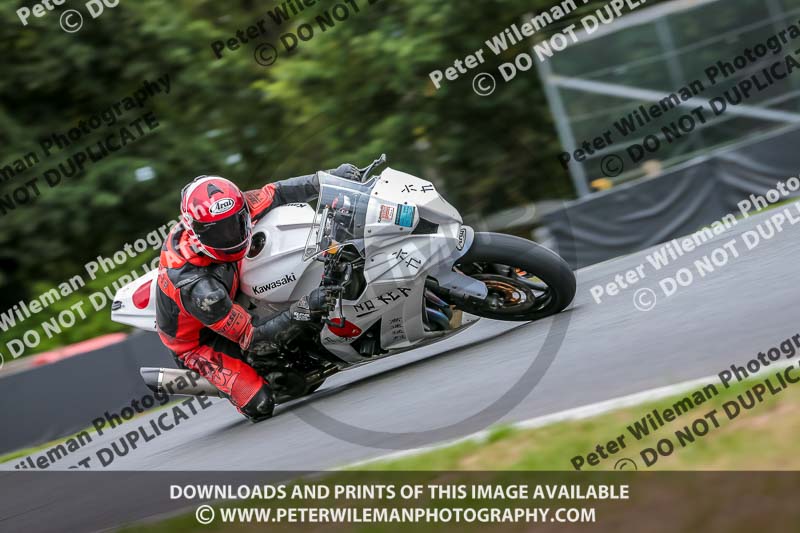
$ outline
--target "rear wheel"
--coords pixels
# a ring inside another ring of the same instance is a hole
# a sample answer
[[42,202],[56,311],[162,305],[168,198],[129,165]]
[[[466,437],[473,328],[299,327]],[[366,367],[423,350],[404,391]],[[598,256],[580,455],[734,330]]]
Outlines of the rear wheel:
[[492,233],[476,233],[474,241],[469,251],[455,266],[458,271],[484,283],[488,289],[487,299],[480,301],[459,302],[458,308],[468,313],[487,318],[509,321],[527,321],[540,319],[562,311],[572,302],[576,291],[576,278],[568,264],[556,254],[532,241],[508,235]]

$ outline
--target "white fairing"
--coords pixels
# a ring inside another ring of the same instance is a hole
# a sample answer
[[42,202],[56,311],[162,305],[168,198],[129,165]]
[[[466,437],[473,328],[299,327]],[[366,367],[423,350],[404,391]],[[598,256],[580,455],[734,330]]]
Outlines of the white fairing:
[[112,311],[111,318],[116,322],[136,327],[143,330],[156,331],[156,292],[157,288],[156,281],[158,270],[154,269],[144,276],[123,287],[118,291],[112,304]]
[[306,240],[314,219],[315,211],[307,204],[298,203],[276,208],[263,217],[254,227],[254,239],[258,239],[259,234],[263,234],[265,238],[264,248],[256,253],[254,249],[243,262],[240,278],[240,291],[260,307],[259,316],[269,316],[283,310],[291,303],[310,293],[320,284],[323,267],[321,262],[303,262],[303,256]]
[[[461,215],[439,194],[431,183],[406,173],[387,168],[377,179],[369,201],[364,237],[366,263],[364,273],[367,287],[357,300],[343,302],[343,314],[348,326],[341,329],[325,327],[321,334],[322,344],[331,352],[348,363],[360,363],[370,359],[361,355],[350,345],[380,320],[380,346],[388,351],[404,350],[426,341],[443,336],[441,332],[427,332],[423,318],[425,281],[429,276],[436,277],[442,285],[460,289],[478,295],[485,295],[486,286],[452,272],[454,263],[470,248],[474,235],[473,229],[462,225]],[[254,248],[243,262],[241,276],[241,292],[255,307],[249,309],[261,317],[275,315],[320,285],[324,263],[316,260],[303,261],[306,240],[314,222],[315,212],[308,204],[292,204],[271,210],[254,228],[254,243],[259,243],[261,233],[265,239],[263,249]],[[142,284],[153,281],[155,273],[119,290],[111,319],[151,331],[155,325],[155,283],[149,283],[151,293],[147,307],[141,309],[135,306],[133,295]]]

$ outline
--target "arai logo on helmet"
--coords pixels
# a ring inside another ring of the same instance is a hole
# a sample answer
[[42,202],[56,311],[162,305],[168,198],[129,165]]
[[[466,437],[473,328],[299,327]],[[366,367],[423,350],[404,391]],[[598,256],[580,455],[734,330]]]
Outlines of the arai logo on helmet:
[[230,198],[225,198],[218,200],[211,205],[209,212],[213,215],[218,215],[223,214],[229,211],[234,207],[235,203],[234,199]]

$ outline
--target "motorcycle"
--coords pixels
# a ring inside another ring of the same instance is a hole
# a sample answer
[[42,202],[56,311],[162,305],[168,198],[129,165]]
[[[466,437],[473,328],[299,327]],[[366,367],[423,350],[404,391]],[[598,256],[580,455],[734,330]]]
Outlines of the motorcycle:
[[[496,233],[481,233],[464,224],[458,211],[441,196],[431,182],[388,167],[377,175],[375,170],[386,163],[385,154],[361,171],[361,183],[318,172],[320,191],[316,209],[305,203],[284,205],[271,210],[254,226],[252,245],[241,266],[239,302],[259,321],[278,314],[322,284],[330,296],[331,304],[313,335],[300,335],[258,353],[246,354],[248,361],[273,386],[278,404],[314,392],[332,374],[448,338],[484,318],[506,321],[533,321],[561,312],[574,300],[577,280],[567,263],[555,253],[527,239]],[[119,290],[112,306],[112,320],[155,332],[156,270]],[[185,369],[141,368],[142,377],[151,390],[183,394],[220,395],[213,384]]]

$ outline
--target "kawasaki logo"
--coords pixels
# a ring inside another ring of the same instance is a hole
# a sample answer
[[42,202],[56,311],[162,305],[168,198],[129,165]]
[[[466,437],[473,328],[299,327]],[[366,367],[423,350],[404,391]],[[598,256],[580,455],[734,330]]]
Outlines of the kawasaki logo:
[[254,286],[253,289],[254,294],[262,294],[276,289],[282,286],[287,285],[296,281],[297,279],[295,274],[291,273],[278,280],[264,285],[258,286]]

